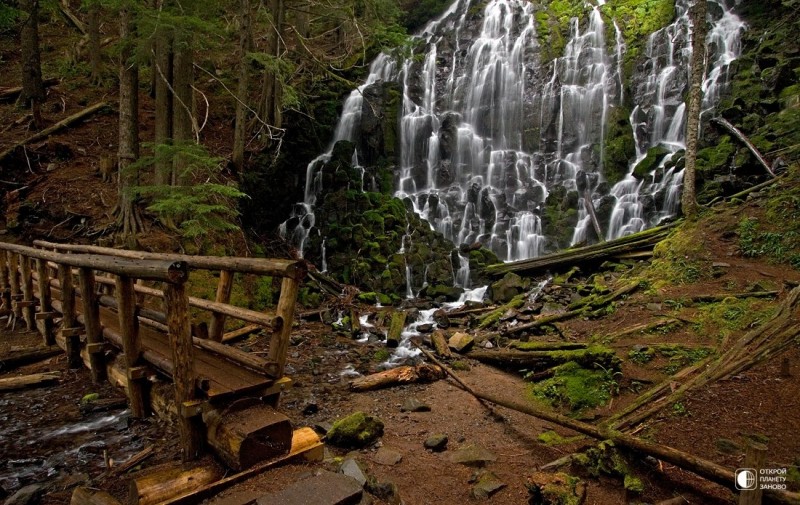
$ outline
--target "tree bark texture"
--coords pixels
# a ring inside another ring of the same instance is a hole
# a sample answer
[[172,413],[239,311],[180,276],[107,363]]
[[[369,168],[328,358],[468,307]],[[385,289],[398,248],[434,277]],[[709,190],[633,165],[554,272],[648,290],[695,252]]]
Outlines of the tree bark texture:
[[248,54],[251,50],[251,13],[250,0],[240,0],[240,38],[239,42],[240,56],[239,80],[237,90],[238,100],[236,106],[236,112],[232,161],[237,170],[242,171],[244,164],[244,155],[247,132],[246,123],[249,80],[249,72],[250,68]]
[[699,211],[696,199],[696,165],[699,137],[701,108],[702,104],[702,86],[704,75],[705,45],[706,33],[706,16],[707,4],[706,0],[697,0],[694,6],[693,20],[691,75],[687,116],[685,168],[682,195],[682,212],[688,218],[694,218]]
[[120,73],[119,136],[118,149],[120,230],[124,239],[129,240],[140,230],[140,223],[137,218],[135,197],[131,189],[138,184],[138,173],[128,168],[139,157],[138,112],[138,65],[133,59],[133,32],[132,13],[124,7],[120,12],[120,37],[122,41],[122,48],[120,56]]
[[42,80],[38,26],[39,22],[39,0],[19,0],[20,9],[26,14],[23,20],[20,33],[22,56],[22,79],[23,89],[19,99],[26,105],[30,105],[33,113],[34,121],[37,129],[41,127],[41,120],[40,105],[45,99],[45,90]]

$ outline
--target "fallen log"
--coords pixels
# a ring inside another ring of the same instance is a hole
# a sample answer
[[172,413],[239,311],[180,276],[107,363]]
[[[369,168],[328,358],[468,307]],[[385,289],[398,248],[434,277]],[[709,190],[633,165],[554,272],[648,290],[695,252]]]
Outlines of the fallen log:
[[189,464],[169,463],[145,470],[131,480],[129,484],[129,491],[127,503],[131,505],[153,505],[188,494],[195,488],[209,484],[220,479],[224,473],[222,469],[211,461],[206,461]]
[[106,492],[101,490],[86,488],[88,487],[77,487],[73,492],[70,502],[70,505],[120,505],[120,502],[115,498]]
[[299,459],[306,461],[322,461],[324,454],[324,446],[319,437],[312,428],[304,427],[294,431],[292,438],[292,445],[289,454],[270,461],[263,462],[247,470],[234,474],[212,483],[196,488],[190,493],[182,496],[164,501],[161,505],[192,505],[198,503],[202,500],[216,495],[234,485],[260,474],[271,468],[287,462]]
[[14,144],[4,151],[0,152],[0,162],[18,148],[47,137],[52,134],[60,130],[92,115],[104,109],[108,106],[108,102],[99,102],[78,112],[27,138]]
[[594,229],[598,239],[601,243],[605,241],[605,238],[598,220],[595,210],[593,202],[591,196],[591,192],[587,189],[584,193],[584,204],[586,211],[589,216]]
[[727,293],[703,295],[699,295],[689,298],[692,302],[701,303],[710,303],[721,302],[728,298],[772,298],[777,297],[781,291],[773,290],[771,291],[761,291],[737,293]]
[[540,351],[501,350],[474,350],[467,353],[466,357],[485,363],[498,366],[534,369],[543,369],[573,361],[585,367],[590,367],[597,363],[605,367],[612,366],[616,356],[614,350],[601,346],[595,346],[584,349],[570,350]]
[[433,365],[425,364],[421,364],[416,366],[402,366],[355,379],[350,383],[349,388],[351,391],[358,392],[368,391],[383,388],[400,384],[407,384],[421,382],[431,382],[443,378],[445,375],[441,368]]
[[734,136],[747,147],[769,174],[774,178],[777,176],[760,152],[755,146],[741,131],[728,121],[721,117],[716,117],[710,121],[722,127]]
[[595,244],[589,246],[570,249],[556,253],[535,258],[513,262],[491,265],[486,268],[487,272],[495,276],[501,276],[508,272],[524,272],[528,275],[553,269],[569,267],[588,262],[597,262],[620,255],[652,248],[668,235],[669,231],[676,223],[653,228],[617,239]]
[[[419,347],[422,352],[433,362],[439,366],[466,391],[478,399],[487,401],[556,424],[599,440],[609,440],[618,445],[675,465],[730,489],[735,488],[734,470],[667,446],[639,439],[634,436],[602,428],[527,404],[523,404],[488,393],[477,391],[461,380],[455,372],[439,361],[429,352]],[[775,491],[769,490],[764,493],[777,503],[792,505],[800,503],[800,494],[783,491]]]
[[338,282],[331,277],[316,271],[308,271],[308,277],[318,284],[319,288],[332,296],[337,297],[341,296],[344,290],[344,285]]
[[587,343],[569,342],[524,342],[517,340],[509,343],[510,348],[520,351],[561,351],[585,349],[589,347]]
[[46,373],[39,373],[21,376],[5,378],[0,379],[0,392],[12,391],[31,388],[53,384],[59,380],[60,374],[56,372],[50,372]]
[[117,466],[114,466],[111,470],[111,474],[122,474],[133,468],[147,459],[154,453],[154,446],[149,446],[129,458],[129,459]]
[[238,340],[245,337],[257,332],[261,330],[264,327],[260,325],[248,325],[241,328],[223,334],[221,342],[226,343]]
[[639,282],[634,282],[626,285],[607,295],[598,297],[589,296],[570,306],[571,310],[558,314],[540,317],[531,322],[509,327],[505,329],[506,333],[511,334],[518,333],[539,327],[545,325],[579,316],[589,311],[598,309],[619,298],[636,290],[639,286]]
[[57,355],[62,354],[62,350],[56,346],[49,346],[47,347],[41,347],[33,348],[11,354],[11,355],[0,358],[0,371],[5,372],[12,370],[21,366],[41,361]]
[[289,419],[269,406],[259,402],[244,408],[238,408],[236,403],[230,408],[223,411],[211,411],[202,417],[208,429],[207,435],[209,444],[213,447],[215,453],[232,469],[238,471],[244,470],[266,460],[286,454],[290,451],[292,442],[292,428]]
[[[12,87],[0,89],[0,101],[7,101],[15,99],[22,91],[22,86],[15,86],[17,87]],[[51,78],[43,80],[43,84],[45,88],[52,86],[59,83],[61,79],[55,78]]]
[[61,0],[59,7],[59,9],[68,21],[83,35],[87,35],[87,28],[85,23],[81,20],[71,11],[68,0]]

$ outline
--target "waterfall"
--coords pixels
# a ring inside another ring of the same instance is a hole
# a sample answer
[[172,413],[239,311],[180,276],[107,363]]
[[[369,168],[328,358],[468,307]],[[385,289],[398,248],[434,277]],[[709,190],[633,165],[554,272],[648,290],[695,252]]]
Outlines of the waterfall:
[[[595,239],[587,207],[614,199],[609,221],[600,223],[611,239],[644,229],[678,213],[682,171],[674,164],[684,147],[685,103],[691,47],[691,25],[688,14],[689,0],[676,0],[676,18],[671,24],[651,34],[626,99],[635,105],[630,116],[637,155],[628,176],[609,189],[602,172],[608,113],[623,102],[623,60],[627,43],[616,21],[602,17],[603,1],[584,4],[583,14],[570,20],[570,30],[562,55],[543,64],[536,31],[536,5],[526,0],[490,0],[479,10],[472,0],[456,0],[440,18],[430,22],[420,33],[411,57],[381,55],[372,63],[367,80],[347,97],[331,144],[326,151],[308,165],[304,201],[296,205],[280,231],[301,251],[315,222],[313,207],[321,187],[320,167],[331,158],[335,141],[346,140],[359,144],[365,91],[386,82],[396,83],[401,91],[398,123],[395,197],[404,198],[409,206],[457,247],[479,243],[507,261],[536,257],[563,245],[565,239],[548,236],[545,231],[553,223],[544,206],[549,195],[564,196],[559,210],[572,216],[571,243],[576,244]],[[738,55],[743,24],[722,0],[711,0],[710,19],[708,71],[704,84],[704,111],[714,107],[727,81],[728,66]],[[659,167],[645,178],[633,176],[635,165],[659,146],[665,151]],[[424,282],[406,260],[407,297]],[[461,269],[452,276],[455,285],[470,287]],[[404,237],[401,254],[409,247],[410,236]],[[362,151],[362,163],[369,164]]]
[[[684,173],[674,165],[676,154],[685,149],[686,105],[682,99],[688,93],[692,30],[688,0],[676,0],[676,21],[650,35],[646,49],[646,61],[643,74],[634,76],[634,82],[640,83],[636,92],[636,105],[630,117],[636,148],[636,159],[631,165],[631,173],[612,188],[611,194],[617,199],[606,236],[611,239],[640,231],[678,213],[680,208],[680,190]],[[703,87],[703,112],[707,112],[715,106],[728,80],[728,66],[739,56],[741,35],[746,26],[723,0],[712,1],[719,9],[709,9],[708,20],[712,25],[706,40],[708,49],[706,71]],[[665,153],[659,165],[644,182],[633,177],[634,167],[647,156],[648,149],[662,147]],[[652,216],[649,221],[644,217],[648,214]]]

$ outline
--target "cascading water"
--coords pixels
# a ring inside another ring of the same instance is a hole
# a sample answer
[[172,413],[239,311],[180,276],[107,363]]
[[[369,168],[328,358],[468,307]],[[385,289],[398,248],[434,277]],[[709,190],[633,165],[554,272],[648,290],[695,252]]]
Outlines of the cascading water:
[[[330,149],[308,165],[304,203],[298,205],[280,231],[301,249],[315,223],[313,206],[321,185],[320,167],[331,158],[335,141],[348,140],[359,146],[364,103],[372,87],[393,81],[401,90],[395,194],[457,246],[481,243],[505,261],[531,258],[565,244],[545,235],[544,202],[557,187],[565,195],[560,210],[574,212],[572,244],[593,240],[594,233],[587,207],[609,197],[603,174],[603,156],[609,110],[621,104],[625,79],[622,72],[626,43],[615,20],[610,27],[604,19],[604,2],[586,3],[584,16],[570,20],[570,35],[562,55],[546,65],[541,63],[535,27],[535,5],[525,0],[490,0],[477,16],[471,0],[457,0],[439,20],[428,23],[412,56],[401,60],[383,54],[374,61],[367,81],[347,98]],[[649,36],[645,63],[634,77],[632,122],[638,162],[652,147],[662,145],[667,153],[659,170],[644,181],[630,175],[610,189],[616,203],[609,222],[600,223],[610,239],[637,231],[677,213],[681,171],[662,166],[683,147],[685,105],[682,100],[688,79],[691,28],[688,16],[688,0],[676,0],[676,21]],[[711,0],[710,19],[714,22],[707,41],[712,49],[705,87],[705,109],[713,106],[725,82],[729,63],[738,55],[739,37],[744,26],[721,0]],[[453,278],[456,285],[468,287],[467,275],[456,264]],[[415,296],[411,287],[422,285],[421,279],[407,279],[407,296]]]
[[[636,159],[631,165],[631,173],[612,188],[611,193],[617,198],[606,238],[615,238],[640,231],[678,213],[680,202],[679,196],[683,173],[674,163],[667,165],[677,154],[685,149],[685,135],[686,105],[683,100],[688,90],[691,53],[691,25],[688,0],[676,0],[677,17],[673,23],[649,36],[646,51],[647,58],[643,75],[634,76],[634,82],[640,83],[636,93],[636,105],[630,117],[636,148]],[[703,86],[703,112],[709,111],[715,106],[728,79],[728,67],[740,54],[740,41],[745,25],[723,0],[709,2],[718,8],[709,9],[708,20],[712,25],[707,37],[706,44],[710,52],[707,56],[707,71]],[[633,168],[646,157],[649,150],[657,147],[663,149],[663,157],[658,167],[644,181],[633,177]]]

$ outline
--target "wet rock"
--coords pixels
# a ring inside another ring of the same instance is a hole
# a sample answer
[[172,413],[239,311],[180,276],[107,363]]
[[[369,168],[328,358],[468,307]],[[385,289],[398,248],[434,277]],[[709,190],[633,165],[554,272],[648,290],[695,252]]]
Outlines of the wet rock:
[[662,309],[662,304],[660,303],[648,303],[646,306],[647,310],[654,311],[661,311]]
[[431,411],[431,407],[423,402],[415,398],[406,399],[401,408],[401,412],[427,412]]
[[399,452],[386,447],[382,447],[373,455],[372,459],[375,463],[387,466],[393,466],[398,464],[403,460],[403,455]]
[[470,348],[474,345],[474,339],[470,335],[461,332],[457,332],[451,336],[448,342],[448,346],[453,350],[460,353],[468,352]]
[[444,329],[448,328],[450,325],[449,319],[447,313],[444,309],[438,309],[433,315],[434,321],[439,328]]
[[496,456],[488,450],[482,447],[475,445],[467,445],[453,452],[450,458],[452,462],[468,466],[484,466],[486,463],[496,461]]
[[368,480],[367,475],[362,466],[355,458],[349,457],[342,462],[338,472],[354,479],[362,488]]
[[432,323],[424,323],[423,324],[419,324],[416,328],[418,332],[423,333],[429,333],[433,330],[434,326]]
[[445,450],[449,440],[446,434],[434,434],[425,439],[423,444],[425,448],[435,452],[440,452]]
[[39,498],[45,491],[47,486],[46,485],[37,483],[28,485],[20,489],[5,501],[3,505],[28,505],[37,502]]
[[357,448],[364,447],[372,443],[380,437],[383,433],[384,426],[383,422],[379,419],[359,411],[335,422],[331,428],[327,433],[327,441],[336,446]]
[[525,283],[521,277],[515,273],[509,272],[501,279],[491,284],[489,296],[493,303],[501,304],[509,301],[526,290]]
[[507,485],[499,479],[492,471],[482,471],[477,475],[477,480],[472,489],[472,496],[478,499],[486,499]]

